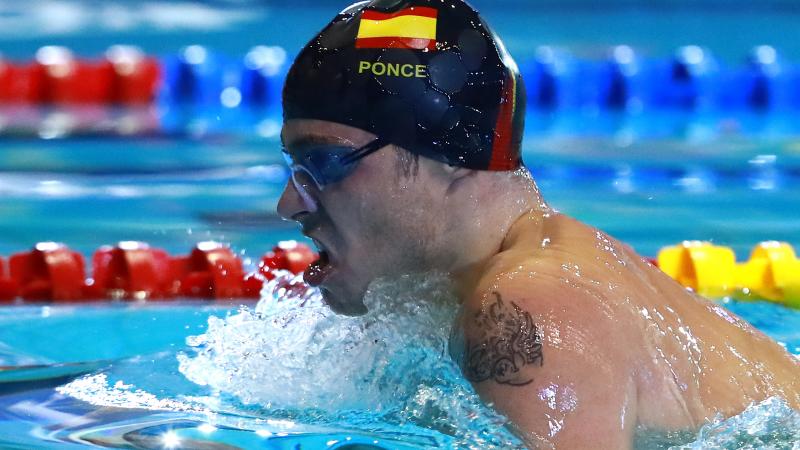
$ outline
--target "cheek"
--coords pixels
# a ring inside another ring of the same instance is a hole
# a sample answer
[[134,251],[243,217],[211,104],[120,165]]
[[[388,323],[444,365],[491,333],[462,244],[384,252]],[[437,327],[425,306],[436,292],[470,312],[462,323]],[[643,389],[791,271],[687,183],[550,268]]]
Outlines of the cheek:
[[390,218],[391,212],[386,210],[388,202],[385,187],[376,181],[356,173],[335,187],[324,193],[323,201],[327,212],[332,221],[339,239],[348,253],[365,251],[371,252],[371,248],[362,244],[374,241],[376,236],[381,234]]
[[358,234],[357,238],[373,243],[391,237],[393,228],[397,220],[397,210],[394,206],[395,202],[388,191],[381,185],[375,188],[362,191],[358,195],[351,197],[352,206],[353,232]]
[[394,188],[386,190],[372,192],[370,196],[379,195],[381,197],[373,197],[365,202],[371,205],[370,209],[364,211],[360,227],[365,239],[371,244],[371,248],[364,249],[373,253],[367,256],[378,264],[382,261],[397,265],[404,266],[406,262],[420,259],[424,253],[427,243],[433,236],[434,230],[432,226],[433,216],[429,199],[419,195],[420,191],[410,190],[399,191]]
[[402,257],[417,258],[425,244],[436,232],[436,212],[442,205],[436,202],[432,193],[421,187],[431,185],[430,180],[425,180],[422,174],[417,178],[399,179],[394,160],[388,161],[377,161],[373,164],[363,166],[326,195],[326,205],[330,205],[329,213],[349,254],[358,255],[359,259],[373,261],[375,265]]

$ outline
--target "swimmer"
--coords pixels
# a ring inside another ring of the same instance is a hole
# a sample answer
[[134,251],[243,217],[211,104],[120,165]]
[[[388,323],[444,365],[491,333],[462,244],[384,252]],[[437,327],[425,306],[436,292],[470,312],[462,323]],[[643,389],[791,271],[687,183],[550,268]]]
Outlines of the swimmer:
[[513,427],[530,447],[625,449],[633,447],[635,436],[642,432],[694,431],[719,414],[728,417],[742,412],[748,405],[778,395],[796,409],[800,407],[800,366],[785,349],[725,309],[684,289],[625,245],[602,232],[550,209],[520,158],[525,102],[524,85],[514,62],[498,38],[472,8],[460,0],[376,0],[354,4],[336,16],[299,54],[288,74],[284,92],[283,154],[293,173],[277,206],[282,217],[298,222],[320,250],[320,259],[305,272],[306,281],[320,288],[326,302],[336,312],[354,316],[366,312],[362,297],[373,280],[409,273],[442,272],[450,275],[462,304],[450,344],[452,355],[482,398],[508,417]]

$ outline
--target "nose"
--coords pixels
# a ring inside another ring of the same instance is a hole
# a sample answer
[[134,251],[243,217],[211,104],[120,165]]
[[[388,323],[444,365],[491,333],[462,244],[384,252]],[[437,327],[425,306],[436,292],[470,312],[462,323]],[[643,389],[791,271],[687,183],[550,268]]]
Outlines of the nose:
[[304,187],[298,184],[294,176],[290,176],[282,193],[277,206],[278,214],[286,220],[291,220],[300,213],[312,213],[317,211],[317,202]]

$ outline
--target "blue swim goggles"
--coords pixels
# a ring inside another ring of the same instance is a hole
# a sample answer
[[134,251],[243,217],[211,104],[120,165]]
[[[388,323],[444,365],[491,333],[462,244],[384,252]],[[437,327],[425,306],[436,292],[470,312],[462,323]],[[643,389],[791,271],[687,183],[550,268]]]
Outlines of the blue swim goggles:
[[284,149],[282,152],[287,164],[292,172],[295,182],[303,186],[308,185],[308,177],[321,191],[326,186],[339,182],[351,174],[361,159],[379,150],[390,143],[386,140],[379,137],[359,148],[354,148],[346,146],[328,145],[310,146],[290,153]]

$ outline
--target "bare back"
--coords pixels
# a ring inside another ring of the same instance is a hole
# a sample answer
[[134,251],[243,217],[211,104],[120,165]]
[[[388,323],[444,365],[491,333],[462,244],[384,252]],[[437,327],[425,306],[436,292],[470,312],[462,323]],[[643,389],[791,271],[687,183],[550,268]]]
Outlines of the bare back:
[[[664,430],[695,430],[719,413],[729,417],[771,396],[780,396],[796,409],[800,408],[800,364],[782,347],[717,304],[689,292],[624,245],[599,231],[560,214],[530,214],[519,219],[511,228],[501,250],[490,263],[471,296],[465,300],[461,323],[465,340],[457,350],[466,374],[481,395],[493,403],[530,436],[529,442],[555,442],[565,448],[591,444],[601,448],[629,448],[635,429]],[[530,319],[529,339],[539,343],[534,354],[520,346],[513,333],[525,328],[526,316]],[[504,319],[493,322],[513,331],[499,337],[487,320],[501,315]],[[498,361],[512,361],[499,369]]]

